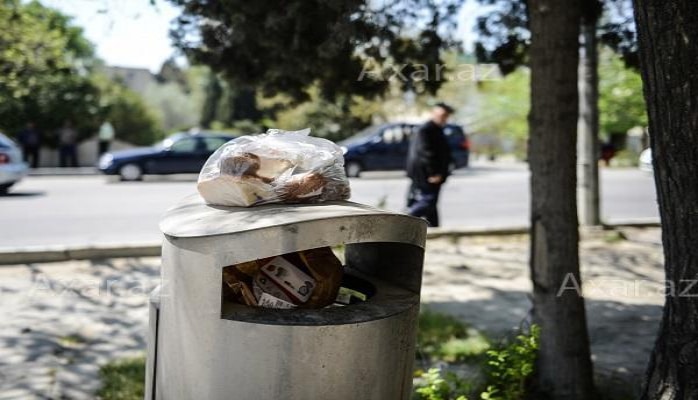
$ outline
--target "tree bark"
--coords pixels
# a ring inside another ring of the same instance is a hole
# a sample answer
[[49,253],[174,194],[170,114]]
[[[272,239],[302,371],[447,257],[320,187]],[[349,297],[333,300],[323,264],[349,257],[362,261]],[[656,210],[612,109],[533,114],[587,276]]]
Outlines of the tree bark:
[[601,225],[600,207],[599,173],[598,169],[599,149],[599,93],[597,33],[598,14],[592,10],[582,21],[581,29],[583,42],[579,70],[580,76],[579,83],[580,105],[580,112],[578,128],[578,196],[579,218],[582,225],[591,226]]
[[698,399],[698,277],[698,70],[696,66],[698,59],[698,2],[694,0],[634,0],[635,14],[639,38],[641,66],[645,97],[648,108],[650,138],[663,237],[667,290],[662,321],[648,367],[642,399]]
[[530,0],[529,7],[531,34],[530,62],[531,68],[531,97],[529,158],[531,173],[531,257],[530,264],[533,287],[534,322],[541,326],[540,349],[537,362],[536,386],[537,398],[568,399],[591,399],[593,394],[593,378],[583,297],[576,289],[561,290],[572,283],[581,285],[578,250],[578,230],[576,196],[576,133],[578,118],[578,74],[580,19],[580,0]]

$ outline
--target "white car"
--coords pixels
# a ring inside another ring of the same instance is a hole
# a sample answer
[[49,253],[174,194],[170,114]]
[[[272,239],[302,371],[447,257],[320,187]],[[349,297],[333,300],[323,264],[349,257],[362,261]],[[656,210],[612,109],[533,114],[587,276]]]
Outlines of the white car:
[[0,194],[6,193],[10,187],[22,179],[27,174],[28,166],[23,161],[22,151],[15,142],[5,135],[0,132]]
[[651,149],[647,148],[641,152],[639,159],[639,169],[646,172],[653,172],[652,155]]

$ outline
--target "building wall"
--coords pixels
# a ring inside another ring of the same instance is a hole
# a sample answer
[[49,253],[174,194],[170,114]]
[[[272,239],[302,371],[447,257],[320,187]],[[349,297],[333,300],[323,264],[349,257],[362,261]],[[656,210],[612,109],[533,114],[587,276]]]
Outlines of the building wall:
[[117,82],[122,82],[127,87],[137,93],[143,95],[149,85],[155,82],[155,77],[148,69],[140,68],[134,68],[111,66],[106,66],[103,71],[109,78]]

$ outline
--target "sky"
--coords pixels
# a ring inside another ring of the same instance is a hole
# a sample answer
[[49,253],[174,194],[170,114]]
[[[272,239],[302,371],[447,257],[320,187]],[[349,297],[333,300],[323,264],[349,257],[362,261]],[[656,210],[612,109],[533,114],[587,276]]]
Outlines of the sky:
[[147,0],[41,0],[42,4],[59,10],[65,14],[74,17],[74,24],[83,28],[85,36],[96,45],[97,55],[109,65],[116,66],[146,68],[156,73],[164,61],[176,52],[168,35],[171,21],[179,15],[179,10],[168,2],[163,0],[155,0],[153,5]]
[[[110,66],[146,68],[154,73],[158,72],[162,63],[176,52],[168,35],[171,21],[179,15],[179,10],[166,0],[154,0],[154,5],[148,0],[42,0],[43,4],[57,9],[74,18],[74,24],[83,28],[86,38],[96,45],[96,54]],[[478,10],[476,2],[467,0],[460,14],[457,35],[464,43],[466,48],[470,47],[474,39],[472,28]]]

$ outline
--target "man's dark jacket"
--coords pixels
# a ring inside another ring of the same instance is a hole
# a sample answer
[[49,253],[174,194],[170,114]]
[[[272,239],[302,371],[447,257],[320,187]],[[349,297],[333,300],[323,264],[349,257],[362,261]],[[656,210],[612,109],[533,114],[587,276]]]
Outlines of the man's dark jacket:
[[452,161],[451,150],[442,128],[431,120],[420,127],[411,139],[407,159],[407,175],[418,185],[428,185],[427,178],[431,176],[441,175],[445,181],[450,172],[449,167]]

